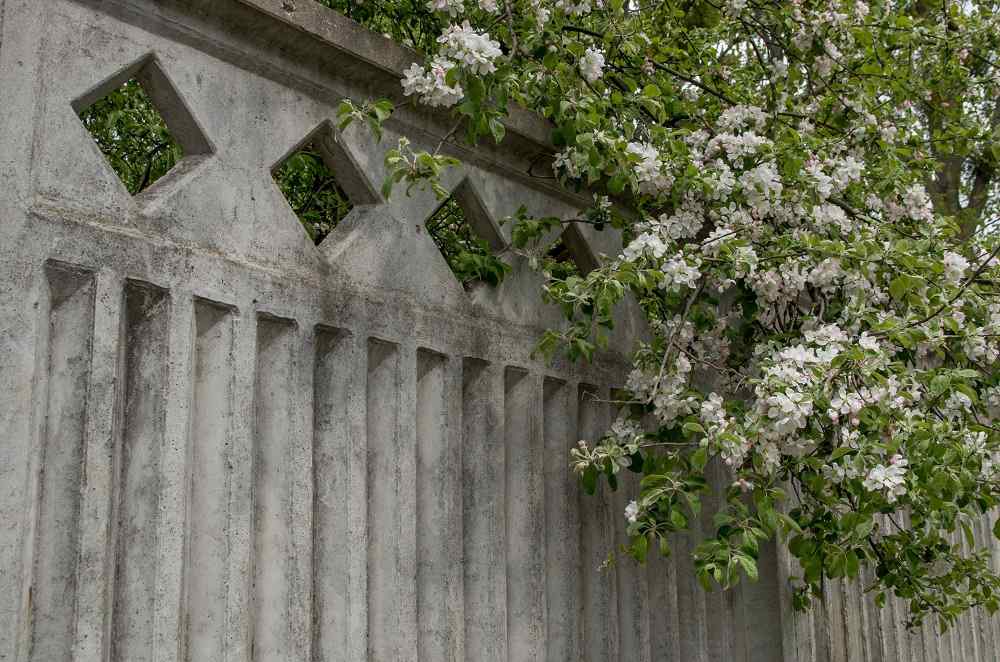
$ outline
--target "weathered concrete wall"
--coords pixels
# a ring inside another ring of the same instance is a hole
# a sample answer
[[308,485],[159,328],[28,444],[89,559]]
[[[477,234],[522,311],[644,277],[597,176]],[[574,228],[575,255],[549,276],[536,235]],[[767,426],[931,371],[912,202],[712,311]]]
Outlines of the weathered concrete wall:
[[[970,619],[953,654],[926,654],[881,614],[850,590],[808,618],[787,614],[787,560],[765,554],[760,582],[729,593],[704,593],[695,582],[685,539],[672,558],[597,571],[610,549],[624,538],[622,511],[634,484],[616,494],[582,499],[567,466],[566,451],[577,438],[601,434],[612,412],[599,399],[623,381],[623,357],[605,355],[595,365],[542,364],[531,353],[540,332],[559,318],[538,299],[538,277],[522,261],[501,287],[462,290],[422,226],[437,204],[430,194],[379,198],[383,152],[400,134],[431,146],[450,130],[448,117],[413,108],[399,111],[382,146],[361,130],[327,134],[342,182],[361,204],[319,248],[310,243],[270,177],[273,166],[334,115],[340,98],[398,95],[398,77],[413,55],[306,0],[0,0],[0,86],[6,114],[0,122],[0,611],[0,661],[279,661],[554,661],[993,660],[993,637]],[[198,153],[137,198],[129,197],[73,111],[141,68]],[[549,138],[545,126],[527,112],[515,111],[504,144],[454,152],[465,163],[446,180],[481,226],[507,241],[496,221],[525,203],[533,213],[568,214],[581,202],[528,173]],[[576,227],[579,262],[615,249],[613,235]],[[623,310],[617,345],[627,348],[640,323]]]

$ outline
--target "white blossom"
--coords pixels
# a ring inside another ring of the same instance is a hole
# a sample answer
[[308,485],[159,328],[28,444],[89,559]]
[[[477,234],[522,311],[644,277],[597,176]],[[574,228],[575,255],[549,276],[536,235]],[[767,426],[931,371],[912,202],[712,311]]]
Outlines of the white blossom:
[[600,51],[593,48],[588,48],[579,63],[581,73],[587,82],[594,83],[602,77],[605,64],[605,57]]
[[429,0],[426,5],[429,10],[446,13],[453,17],[460,15],[464,10],[464,0]]
[[404,73],[402,84],[406,96],[417,95],[423,103],[433,107],[438,106],[448,107],[457,104],[464,97],[464,92],[460,84],[449,85],[446,80],[449,71],[455,68],[456,64],[445,58],[439,57],[434,59],[427,70],[414,62]]
[[888,465],[878,464],[869,471],[863,482],[864,487],[871,491],[883,491],[888,502],[893,503],[907,491],[905,482],[908,464],[907,460],[897,453],[890,460]]
[[943,266],[944,264],[944,275],[946,280],[955,285],[959,284],[964,277],[965,272],[968,268],[970,263],[962,256],[956,253],[948,251],[944,255]]
[[632,500],[626,507],[624,513],[626,520],[630,523],[635,523],[637,520],[639,512],[639,507],[636,501]]
[[437,40],[442,46],[442,54],[464,66],[472,73],[482,75],[494,72],[496,68],[494,61],[502,55],[499,42],[490,38],[488,34],[478,32],[471,27],[467,20],[461,25],[450,25]]

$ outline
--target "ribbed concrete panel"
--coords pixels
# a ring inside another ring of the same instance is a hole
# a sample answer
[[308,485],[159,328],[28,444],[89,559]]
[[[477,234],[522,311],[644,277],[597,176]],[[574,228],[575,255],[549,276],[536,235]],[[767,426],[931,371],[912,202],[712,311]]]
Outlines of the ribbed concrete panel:
[[[454,123],[445,115],[404,105],[379,143],[359,125],[328,135],[364,200],[318,249],[307,240],[274,184],[270,169],[314,130],[335,120],[340,99],[390,95],[413,55],[306,0],[0,0],[0,81],[10,118],[0,130],[0,481],[0,596],[0,659],[21,662],[660,662],[831,662],[994,662],[1000,638],[998,619],[974,612],[944,635],[931,623],[914,635],[902,628],[906,605],[893,598],[881,611],[862,590],[873,578],[829,583],[827,601],[806,614],[791,613],[788,577],[798,574],[783,545],[762,547],[759,583],[706,594],[694,577],[692,554],[700,535],[708,535],[730,477],[713,466],[713,489],[690,535],[673,536],[667,559],[652,550],[644,567],[623,556],[625,505],[639,493],[638,476],[623,472],[619,491],[584,495],[569,465],[569,449],[580,439],[598,441],[611,422],[610,388],[626,379],[632,342],[643,333],[641,319],[623,305],[613,346],[590,363],[547,362],[533,352],[541,332],[559,322],[558,311],[538,297],[539,276],[519,259],[510,278],[496,288],[459,285],[424,230],[433,195],[378,197],[386,152],[403,136],[462,158],[444,184],[475,201],[476,218],[494,227],[497,249],[510,238],[495,222],[524,203],[535,214],[568,217],[590,201],[531,176],[546,158],[548,127],[515,110],[502,144],[459,150],[444,140]],[[161,74],[146,81],[188,117],[186,127],[203,135],[202,154],[135,199],[127,195],[71,109],[73,100],[89,98],[133,64],[154,57]],[[590,260],[616,251],[620,236],[576,227],[573,247]],[[973,527],[977,542],[1000,557],[986,521]]]

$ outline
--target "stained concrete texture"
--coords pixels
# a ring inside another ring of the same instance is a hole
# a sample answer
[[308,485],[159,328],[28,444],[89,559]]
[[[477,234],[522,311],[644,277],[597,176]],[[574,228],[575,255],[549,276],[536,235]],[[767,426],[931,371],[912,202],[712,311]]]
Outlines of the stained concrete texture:
[[[638,486],[584,498],[568,466],[567,452],[578,438],[600,436],[610,421],[609,389],[624,382],[627,356],[608,354],[587,365],[542,362],[532,354],[540,332],[560,318],[538,298],[538,277],[523,260],[499,288],[462,289],[422,225],[438,203],[429,193],[380,199],[384,152],[402,135],[431,147],[450,129],[448,116],[410,108],[399,110],[380,144],[361,128],[332,129],[341,98],[399,97],[398,77],[415,55],[307,0],[0,0],[0,86],[6,114],[0,124],[0,528],[0,658],[3,662],[436,661],[458,662],[732,660],[988,660],[1000,633],[977,614],[947,638],[902,633],[894,616],[877,612],[852,585],[833,590],[833,600],[809,617],[787,612],[788,559],[771,551],[762,560],[761,580],[734,593],[706,595],[695,583],[685,538],[671,558],[601,568],[609,551],[624,540],[622,509]],[[502,145],[451,151],[463,162],[444,181],[496,249],[510,241],[499,220],[524,204],[532,214],[570,216],[585,202],[531,175],[550,152],[546,123],[515,107]],[[124,189],[73,111],[138,72],[187,147],[181,165],[134,198]],[[319,248],[308,240],[271,177],[272,169],[304,141],[318,137],[356,207]],[[565,240],[583,270],[616,250],[617,236],[573,226]],[[613,345],[627,351],[643,329],[633,309],[623,306]]]

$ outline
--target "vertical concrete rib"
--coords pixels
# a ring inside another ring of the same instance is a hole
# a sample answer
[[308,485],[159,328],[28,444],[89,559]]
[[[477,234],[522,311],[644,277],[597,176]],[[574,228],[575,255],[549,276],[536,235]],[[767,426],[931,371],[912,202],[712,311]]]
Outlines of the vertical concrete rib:
[[[725,591],[714,583],[711,590],[705,596],[708,660],[723,659],[734,659],[735,653],[733,646],[733,615],[729,599],[732,592]],[[707,468],[708,487],[703,499],[703,507],[700,521],[704,539],[711,539],[716,537],[715,515],[724,503],[724,491],[727,484],[725,469],[719,461],[715,459]]]
[[[734,662],[752,662],[750,635],[747,628],[747,602],[751,597],[753,592],[758,589],[755,583],[744,578],[736,586],[726,592],[727,605],[732,621],[732,648],[734,652],[733,658]],[[760,571],[761,559],[758,559],[758,574]],[[776,660],[780,659],[780,654],[770,658]],[[780,638],[780,633],[776,629],[774,634]],[[765,563],[768,559],[762,559]]]
[[[984,662],[989,659],[990,652],[996,650],[999,642],[995,639],[993,625],[994,619],[985,609],[981,608],[976,611],[977,619],[976,627],[980,637],[980,649],[982,658]],[[990,553],[994,538],[990,529],[988,515],[984,515],[976,520],[977,545],[983,551]],[[926,644],[925,645],[925,657],[927,657]]]
[[866,632],[862,615],[863,610],[860,576],[845,580],[843,585],[844,595],[845,621],[847,640],[847,656],[849,660],[865,660],[865,644]]
[[675,537],[676,543],[678,586],[677,590],[681,639],[680,637],[681,659],[693,662],[709,662],[708,651],[708,629],[706,607],[706,594],[696,576],[693,558],[696,542],[700,538],[702,529],[699,517],[694,516],[690,524],[690,531]]
[[464,577],[465,635],[466,661],[471,662],[508,662],[506,558],[505,472],[504,429],[504,377],[501,368],[476,359],[465,359],[463,363],[463,403],[462,426]]
[[[900,651],[897,639],[897,624],[899,616],[897,612],[897,600],[890,592],[886,596],[885,604],[879,611],[879,617],[881,626],[883,658],[888,662],[907,662]],[[878,528],[883,531],[891,530],[892,524],[886,516],[878,519]]]
[[542,422],[541,418],[542,384],[540,377],[518,369],[508,368],[505,373],[505,423],[506,473],[507,585],[508,659],[512,662],[543,662],[545,654],[545,539]]
[[[582,569],[584,589],[583,627],[584,631],[583,659],[587,662],[602,662],[619,659],[619,638],[617,606],[617,583],[614,570],[606,567],[606,560],[613,549],[614,529],[610,489],[603,481],[595,495],[580,494]],[[600,391],[593,387],[581,384],[578,393],[579,435],[591,445],[601,438],[607,430],[608,422],[607,405],[601,401]]]
[[756,583],[744,582],[741,589],[743,606],[743,627],[745,634],[748,660],[755,662],[760,661],[785,659],[785,641],[782,635],[783,627],[792,603],[783,601],[786,597],[783,593],[779,576],[777,544],[773,542],[766,542],[760,546],[758,564],[758,579]]
[[[994,510],[984,516],[984,522],[986,530],[984,534],[990,552],[992,572],[1000,572],[1000,543],[992,533],[999,514]],[[994,646],[1000,647],[1000,616],[994,615],[988,618],[987,625],[992,634]]]
[[232,310],[228,307],[197,299],[194,305],[194,345],[190,448],[189,513],[187,524],[188,541],[185,577],[185,659],[189,662],[220,662],[226,659],[227,643],[227,614],[230,559],[228,541],[230,534],[229,504],[231,487],[234,360],[234,335]]
[[388,660],[414,662],[417,658],[416,586],[416,470],[415,427],[416,355],[414,350],[378,340],[370,340],[369,347],[367,398],[368,473],[368,585],[369,659],[373,662]]
[[824,653],[820,654],[819,659],[834,662],[846,662],[846,648],[844,644],[843,598],[842,581],[838,579],[826,579],[825,584],[824,599],[822,603],[817,605],[817,622],[822,625],[817,632],[817,636],[824,645]]
[[[617,614],[620,636],[620,659],[624,662],[650,662],[649,586],[642,576],[638,562],[630,556],[618,551],[615,571],[618,588]],[[619,473],[619,490],[613,494],[614,507],[612,513],[615,534],[611,542],[616,550],[630,541],[627,535],[627,521],[624,516],[624,511],[630,500],[639,497],[639,476],[627,469]]]
[[439,354],[419,349],[417,356],[417,397],[416,428],[417,450],[417,606],[419,625],[418,655],[420,661],[461,662],[464,656],[461,642],[463,637],[461,550],[461,451],[453,426],[457,421],[452,415],[459,403],[454,362]]
[[547,662],[578,662],[581,658],[581,634],[580,609],[582,602],[582,588],[579,545],[579,482],[570,465],[569,451],[576,443],[577,400],[566,382],[547,378],[544,382],[543,405],[545,509],[546,595],[546,658]]
[[194,338],[195,330],[193,298],[175,293],[170,302],[167,335],[167,369],[164,393],[164,423],[163,442],[158,463],[159,487],[156,541],[156,577],[153,621],[154,625],[152,659],[158,662],[180,662],[184,642],[182,618],[184,575],[186,507],[189,495],[189,462]]
[[[964,659],[976,662],[980,659],[978,642],[976,630],[976,615],[974,611],[968,610],[963,613],[956,624],[962,643],[962,652]],[[967,557],[973,552],[974,540],[970,541],[969,538],[973,536],[970,524],[970,533],[966,534],[965,528],[959,526],[957,542],[961,555]]]
[[155,621],[159,553],[157,540],[160,514],[161,453],[165,443],[165,415],[166,411],[170,301],[166,292],[145,283],[127,282],[125,289],[125,316],[123,325],[122,422],[116,504],[117,508],[117,552],[111,642],[111,661],[116,662],[142,662],[155,660]]
[[226,636],[227,660],[245,662],[253,657],[254,626],[256,618],[254,606],[254,559],[256,544],[255,503],[254,505],[256,438],[256,385],[259,323],[252,300],[240,301],[239,310],[247,312],[234,316],[234,363],[231,465],[231,485],[229,491],[229,520],[230,524],[229,553]]
[[365,392],[366,348],[360,345],[364,341],[344,331],[322,327],[316,330],[314,433],[313,463],[314,471],[314,657],[317,662],[352,662],[365,657],[366,619],[366,497]]
[[77,593],[77,564],[79,549],[82,474],[86,436],[86,418],[91,380],[95,298],[95,280],[93,274],[50,264],[45,270],[48,289],[47,342],[40,338],[40,346],[46,344],[44,366],[44,423],[41,442],[40,481],[34,551],[32,618],[33,627],[29,657],[30,661],[70,660],[74,648],[75,608]]
[[311,361],[302,361],[303,336],[293,321],[260,315],[257,322],[254,454],[254,530],[253,565],[254,586],[253,657],[256,662],[290,662],[308,659],[311,641],[309,636],[311,593],[308,568],[311,558],[310,516],[311,502],[306,484],[311,480],[311,458],[303,455],[311,434],[306,434],[302,419],[311,402],[311,389],[305,390],[304,371],[299,369],[300,361],[311,366]]
[[921,627],[921,633],[926,659],[937,662],[944,660],[941,645],[940,637],[938,637],[933,622],[925,622]]
[[806,625],[808,614],[793,611],[788,607],[792,604],[793,594],[793,587],[790,581],[791,576],[802,576],[796,574],[797,563],[788,550],[787,545],[776,545],[776,578],[779,590],[779,599],[782,606],[782,614],[785,618],[781,620],[783,662],[797,662],[811,660],[811,636]]
[[661,552],[658,544],[653,546],[649,554],[646,569],[647,580],[649,584],[650,602],[653,607],[650,614],[651,650],[652,659],[658,662],[681,662],[678,595],[677,590],[678,579],[675,564],[677,552],[671,539],[671,554],[665,557]]
[[115,458],[118,437],[115,424],[118,399],[119,360],[123,309],[123,282],[117,277],[102,271],[96,281],[92,368],[90,378],[85,431],[84,474],[87,482],[83,491],[79,520],[81,524],[75,622],[75,662],[104,662],[107,658],[107,611],[111,601],[114,571],[114,550],[110,543],[114,509],[113,496],[117,480]]
[[864,593],[864,588],[872,584],[873,571],[870,566],[863,564],[857,581],[858,590],[860,594],[862,623],[864,630],[864,655],[863,659],[867,662],[884,662],[881,644],[881,624],[878,612],[878,608],[875,604],[873,594]]

